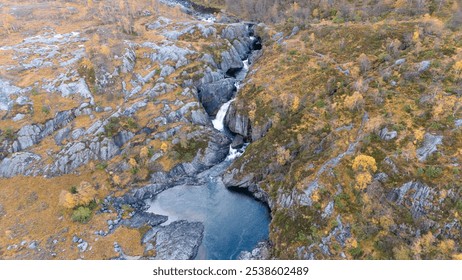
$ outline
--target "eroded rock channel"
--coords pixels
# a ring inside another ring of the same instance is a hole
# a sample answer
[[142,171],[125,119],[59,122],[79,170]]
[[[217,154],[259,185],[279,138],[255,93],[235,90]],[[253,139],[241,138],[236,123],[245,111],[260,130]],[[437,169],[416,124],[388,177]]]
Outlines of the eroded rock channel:
[[[222,37],[233,42],[230,50],[222,53],[220,62],[216,65],[219,70],[205,73],[204,77],[196,86],[198,99],[208,116],[214,129],[214,133],[202,158],[196,157],[192,162],[180,164],[167,174],[160,173],[152,178],[153,184],[134,191],[121,198],[109,199],[108,202],[116,206],[126,204],[134,206],[137,211],[125,224],[136,226],[153,220],[152,227],[144,236],[142,242],[146,244],[147,248],[154,247],[156,252],[155,259],[214,259],[263,258],[268,257],[268,240],[270,217],[269,209],[265,202],[256,199],[251,192],[227,188],[223,182],[222,176],[235,159],[244,153],[249,139],[243,129],[242,120],[230,111],[235,97],[249,70],[249,62],[261,55],[261,43],[255,32],[255,25],[250,23],[236,23],[228,26],[222,33]],[[206,21],[214,20],[209,15],[193,10],[192,14]],[[189,1],[173,1],[183,5]],[[194,9],[186,4],[186,9]]]

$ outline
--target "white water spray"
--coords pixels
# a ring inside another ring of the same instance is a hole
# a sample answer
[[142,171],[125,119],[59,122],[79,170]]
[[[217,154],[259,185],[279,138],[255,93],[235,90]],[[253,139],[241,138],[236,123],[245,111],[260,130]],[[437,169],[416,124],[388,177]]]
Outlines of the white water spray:
[[220,131],[224,131],[224,119],[229,108],[231,103],[235,100],[233,99],[223,104],[220,108],[214,120],[212,120],[212,125],[213,123],[214,128]]

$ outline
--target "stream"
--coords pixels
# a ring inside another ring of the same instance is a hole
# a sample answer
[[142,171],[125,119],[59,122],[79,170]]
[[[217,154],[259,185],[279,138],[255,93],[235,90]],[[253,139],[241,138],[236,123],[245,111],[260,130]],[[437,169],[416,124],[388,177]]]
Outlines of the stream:
[[[204,259],[219,260],[236,259],[242,251],[251,251],[261,241],[268,239],[269,232],[270,214],[267,206],[250,195],[246,193],[231,191],[224,186],[221,176],[237,157],[241,156],[248,144],[238,150],[230,147],[229,154],[224,161],[196,176],[206,183],[199,185],[179,185],[166,190],[160,193],[152,199],[146,201],[150,207],[147,211],[153,213],[168,216],[168,221],[164,225],[180,220],[185,220],[191,222],[201,222],[204,226],[204,236],[195,259]],[[227,112],[234,98],[222,105],[216,116],[212,121],[214,128],[232,138],[232,134],[225,128],[224,121]],[[236,95],[249,70],[248,60],[243,60],[244,67],[233,75],[236,80]]]
[[[206,183],[202,185],[180,185],[166,190],[157,195],[154,199],[148,201],[149,208],[147,212],[168,216],[167,224],[179,220],[195,221],[202,222],[204,226],[204,237],[198,253],[195,259],[217,259],[221,260],[236,259],[241,251],[251,251],[259,242],[268,239],[270,218],[270,214],[266,205],[247,194],[228,190],[224,185],[220,177],[230,164],[243,153],[246,145],[240,150],[231,148],[228,157],[221,163],[198,175],[198,177],[206,178]],[[223,123],[227,111],[233,99],[222,105],[216,117],[212,122],[216,129],[228,134]],[[240,81],[244,79],[249,67],[244,61],[245,67],[235,75]],[[240,85],[236,85],[238,90]]]

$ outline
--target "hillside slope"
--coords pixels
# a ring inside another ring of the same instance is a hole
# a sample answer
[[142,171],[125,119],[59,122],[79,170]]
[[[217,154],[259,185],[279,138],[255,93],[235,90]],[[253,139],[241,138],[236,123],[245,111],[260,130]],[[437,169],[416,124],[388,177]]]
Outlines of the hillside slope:
[[386,20],[373,23],[336,23],[329,21],[306,25],[303,29],[280,24],[281,33],[266,29],[264,55],[255,65],[248,81],[227,116],[228,124],[233,131],[252,141],[246,152],[224,176],[226,184],[231,187],[249,188],[258,198],[269,202],[273,217],[270,237],[274,246],[273,257],[285,259],[442,259],[460,258],[461,249],[461,199],[460,186],[461,142],[462,44],[460,31],[449,29],[447,19],[428,16],[403,20]]

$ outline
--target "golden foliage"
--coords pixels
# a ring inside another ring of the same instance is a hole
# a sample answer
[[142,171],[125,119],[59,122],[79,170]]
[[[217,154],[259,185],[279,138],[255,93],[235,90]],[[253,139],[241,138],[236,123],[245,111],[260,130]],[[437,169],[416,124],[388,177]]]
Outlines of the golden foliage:
[[135,167],[139,166],[138,165],[138,164],[135,158],[130,158],[129,161],[130,166]]
[[394,259],[395,258],[397,260],[407,260],[411,259],[410,251],[407,247],[403,246],[399,246],[401,247],[397,247],[393,248]]
[[311,197],[312,201],[317,202],[319,201],[321,197],[319,192],[320,191],[316,189],[312,194]]
[[459,60],[461,61],[456,62],[453,67],[457,74],[460,75],[462,72],[462,60]]
[[105,56],[109,57],[111,54],[111,49],[106,45],[102,45],[100,48],[100,53]]
[[146,147],[141,148],[140,153],[140,157],[144,159],[148,158],[149,154],[149,148],[145,146]]
[[436,103],[433,107],[433,117],[438,120],[445,116],[446,113],[457,110],[456,105],[458,102],[459,97],[453,96],[447,96],[441,93],[439,93],[435,98],[435,103]]
[[89,203],[93,200],[94,200],[96,195],[96,191],[90,183],[83,181],[85,182],[81,182],[81,183],[77,189],[77,193],[76,195],[78,204],[85,205]]
[[65,208],[71,209],[75,207],[77,205],[75,197],[69,192],[64,190],[60,193],[59,198],[59,205],[64,207]]
[[378,131],[382,126],[384,122],[384,121],[383,117],[379,115],[379,116],[372,117],[367,123],[365,127],[365,131],[368,132],[378,132]]
[[345,107],[352,111],[357,110],[358,110],[363,107],[364,103],[364,99],[362,95],[359,92],[355,91],[352,96],[347,96],[344,101],[344,103]]
[[164,153],[167,152],[168,148],[168,144],[165,142],[163,142],[160,147],[160,148]]
[[355,187],[360,190],[362,190],[366,188],[368,184],[370,184],[372,181],[372,177],[369,173],[365,172],[360,172],[362,173],[357,174],[356,179],[356,185]]
[[359,155],[354,159],[352,167],[353,169],[356,173],[356,178],[355,176],[356,183],[355,187],[360,190],[362,190],[366,188],[368,184],[372,183],[372,177],[371,173],[375,172],[377,169],[376,162],[374,158],[370,156],[364,155]]
[[281,165],[285,165],[289,159],[290,157],[290,151],[286,149],[283,147],[278,147],[277,150],[277,163]]
[[440,252],[445,255],[450,253],[454,250],[455,246],[455,242],[453,240],[449,239],[448,240],[444,240],[439,243],[437,247]]
[[417,29],[413,34],[413,38],[412,36],[413,41],[417,43],[418,42],[419,42],[420,37],[420,33]]
[[68,191],[64,190],[60,193],[59,200],[59,205],[64,207],[70,209],[74,208],[79,205],[88,205],[91,201],[95,199],[97,193],[93,186],[89,183],[84,181],[77,187],[77,193],[72,194]]
[[120,185],[121,183],[121,179],[119,175],[114,175],[112,179],[115,185]]
[[294,112],[298,110],[300,104],[300,100],[298,96],[296,94],[293,98],[292,103],[292,111],[294,111]]
[[377,171],[376,161],[373,157],[365,155],[359,155],[354,159],[353,164],[353,170],[356,172],[373,172]]

